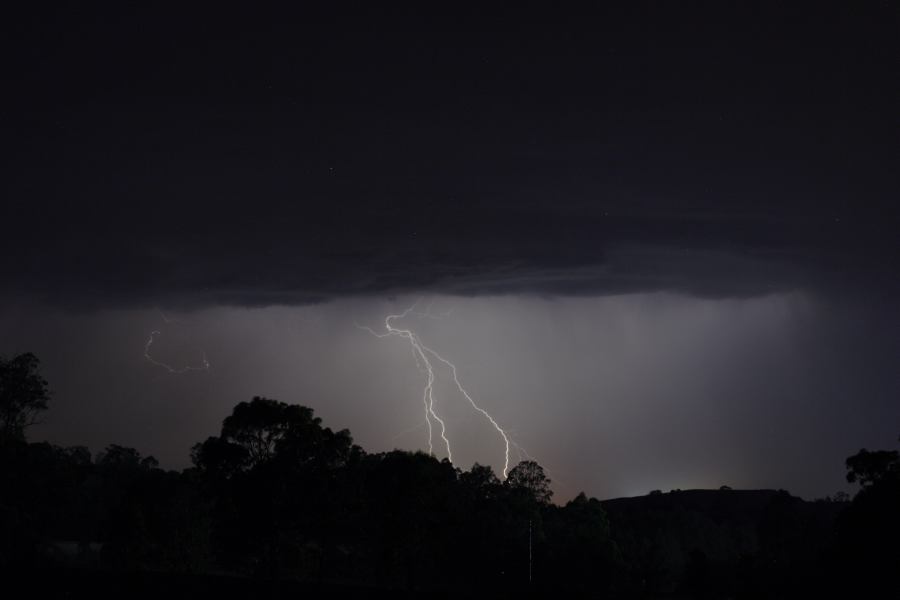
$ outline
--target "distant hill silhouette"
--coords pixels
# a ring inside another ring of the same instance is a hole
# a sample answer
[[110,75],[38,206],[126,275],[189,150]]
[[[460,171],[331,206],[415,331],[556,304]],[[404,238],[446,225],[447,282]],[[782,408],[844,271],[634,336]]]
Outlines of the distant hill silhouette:
[[654,493],[644,496],[606,500],[601,503],[609,517],[612,535],[618,544],[626,563],[653,589],[671,590],[687,586],[686,592],[699,592],[706,587],[721,588],[721,580],[739,580],[743,577],[759,579],[760,571],[778,570],[781,565],[791,565],[792,574],[803,568],[811,568],[826,554],[837,518],[848,502],[805,501],[782,490],[704,490],[700,489]]

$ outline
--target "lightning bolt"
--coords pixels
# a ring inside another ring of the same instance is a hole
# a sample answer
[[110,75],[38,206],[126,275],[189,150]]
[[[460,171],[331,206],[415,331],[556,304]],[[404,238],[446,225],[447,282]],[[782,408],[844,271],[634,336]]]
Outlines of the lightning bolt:
[[426,346],[425,350],[450,368],[453,380],[459,391],[468,401],[474,410],[482,414],[491,424],[503,440],[505,445],[505,459],[503,471],[503,477],[506,478],[509,467],[509,460],[510,440],[506,433],[486,410],[477,405],[470,395],[461,384],[458,378],[457,369],[455,365]]
[[384,321],[386,332],[380,333],[368,327],[356,325],[360,328],[379,338],[397,336],[407,340],[410,344],[419,369],[424,371],[427,377],[423,395],[423,401],[428,434],[429,453],[434,454],[432,418],[440,425],[440,434],[445,446],[449,460],[452,464],[452,452],[449,440],[446,436],[446,424],[438,415],[434,408],[434,397],[433,390],[435,379],[434,368],[427,355],[432,351],[423,345],[416,334],[411,329],[401,329],[393,326],[392,322],[397,319],[403,319],[415,308],[415,304],[399,315],[388,315]]
[[[156,359],[151,355],[150,350],[157,336],[161,335],[160,330],[152,330],[144,346],[144,358],[153,365],[166,369],[169,373],[176,374],[181,374],[190,371],[208,371],[210,368],[210,364],[207,359],[205,352],[201,354],[201,361],[200,365],[190,365],[179,368],[177,368]],[[174,319],[169,319],[161,310],[157,309],[164,322],[168,324],[177,321]]]
[[[432,418],[440,425],[440,433],[448,454],[448,458],[452,463],[452,455],[449,440],[446,436],[446,427],[444,421],[435,412],[434,394],[435,370],[432,359],[442,364],[449,369],[453,382],[460,393],[468,402],[472,408],[483,416],[497,432],[503,441],[505,446],[504,457],[503,478],[505,479],[509,471],[510,449],[511,441],[506,432],[486,410],[479,406],[460,382],[456,365],[423,343],[417,334],[409,328],[404,329],[394,325],[394,321],[402,319],[412,313],[418,302],[401,313],[387,316],[384,321],[385,331],[380,333],[370,328],[357,324],[358,328],[365,330],[378,338],[395,337],[403,338],[410,343],[417,365],[426,375],[426,382],[423,394],[428,432],[429,453],[433,454],[432,427]],[[430,304],[425,314],[413,313],[421,316],[440,318],[430,314]],[[442,316],[450,316],[449,312]]]

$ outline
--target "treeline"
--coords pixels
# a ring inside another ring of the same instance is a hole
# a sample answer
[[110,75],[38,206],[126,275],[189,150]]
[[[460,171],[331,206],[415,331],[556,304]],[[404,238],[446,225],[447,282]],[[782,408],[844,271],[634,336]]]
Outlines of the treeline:
[[0,556],[6,567],[20,567],[54,558],[96,567],[131,570],[222,572],[260,577],[349,582],[388,588],[445,589],[472,582],[488,587],[520,586],[529,580],[529,541],[533,564],[540,565],[539,577],[564,577],[567,581],[609,585],[619,560],[601,502],[581,495],[564,506],[551,505],[550,482],[537,462],[520,462],[502,483],[489,466],[476,465],[466,472],[426,454],[396,451],[371,455],[352,443],[349,432],[324,428],[311,409],[259,397],[238,405],[223,424],[221,434],[196,445],[191,452],[194,467],[178,472],[160,470],[153,457],[142,457],[136,450],[113,445],[93,459],[87,449],[7,440],[0,454],[0,478],[3,491],[0,519],[6,543]]
[[[861,452],[847,460],[848,478],[862,485],[853,502],[805,502],[784,492],[690,491],[603,502],[581,494],[563,506],[553,504],[549,480],[537,462],[521,462],[501,481],[490,467],[477,465],[465,471],[420,452],[368,453],[354,443],[349,432],[326,428],[309,408],[258,397],[239,404],[223,422],[220,435],[196,444],[191,451],[192,467],[179,472],[161,470],[156,461],[131,448],[112,445],[93,458],[87,448],[25,442],[23,426],[10,425],[0,437],[0,569],[12,574],[69,572],[92,573],[89,588],[104,578],[144,573],[177,581],[221,582],[223,576],[255,581],[312,582],[327,589],[348,585],[397,590],[493,592],[504,596],[529,591],[556,595],[563,590],[629,598],[678,593],[688,597],[777,597],[843,590],[850,592],[895,581],[900,568],[900,463],[896,451]],[[0,402],[17,392],[0,378]],[[225,585],[219,595],[229,596],[248,587]]]

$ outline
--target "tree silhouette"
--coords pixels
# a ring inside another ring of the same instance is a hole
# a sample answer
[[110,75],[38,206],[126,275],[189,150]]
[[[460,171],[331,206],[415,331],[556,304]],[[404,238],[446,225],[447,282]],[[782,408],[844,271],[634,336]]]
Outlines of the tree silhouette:
[[550,487],[551,480],[545,474],[543,469],[537,462],[528,460],[521,462],[509,472],[505,483],[512,489],[525,490],[538,504],[549,504],[553,493]]
[[24,353],[7,360],[0,357],[0,440],[24,440],[26,428],[36,423],[38,414],[47,409],[47,403],[50,397],[47,381],[39,374],[39,360],[33,353]]
[[[313,416],[313,410],[305,406],[291,405],[275,400],[256,396],[250,402],[240,402],[223,422],[220,442],[211,438],[199,446],[194,446],[195,464],[216,463],[219,468],[225,468],[223,460],[231,463],[231,470],[244,466],[251,468],[269,462],[278,457],[296,466],[315,465],[337,467],[348,459],[354,447],[348,430],[335,431],[321,426],[321,419]],[[244,449],[243,453],[234,448],[230,448],[225,444],[232,444]]]
[[103,451],[98,454],[96,461],[97,466],[108,469],[139,469],[150,470],[159,468],[159,464],[156,458],[152,456],[142,457],[139,451],[133,448],[121,446],[116,444],[111,444]]
[[581,591],[596,593],[604,590],[610,583],[608,577],[614,568],[617,551],[611,539],[609,519],[599,500],[588,497],[582,492],[563,507],[549,506],[546,511],[545,524],[547,545],[538,555],[539,561],[559,577],[568,581],[570,586]]
[[891,451],[883,450],[869,451],[862,448],[858,453],[846,459],[846,466],[848,470],[846,477],[848,482],[852,483],[859,482],[863,488],[870,486],[887,477],[900,475],[900,456],[896,450]]
[[267,461],[274,456],[277,443],[284,437],[289,428],[298,424],[305,425],[313,420],[311,408],[290,405],[263,397],[254,397],[251,402],[242,402],[235,406],[231,415],[224,420],[221,433],[222,438],[241,446],[247,451],[249,464],[253,466]]
[[848,587],[858,592],[896,587],[896,575],[900,570],[900,551],[897,544],[900,534],[900,464],[897,451],[889,450],[868,451],[864,449],[846,460],[848,482],[860,482],[861,488],[838,521],[838,541],[845,574],[851,583]]
[[249,463],[250,458],[247,449],[243,446],[215,436],[211,436],[201,443],[195,444],[191,450],[191,461],[202,472],[227,479],[245,468]]
[[485,499],[494,497],[501,483],[490,466],[481,465],[476,462],[469,471],[461,473],[459,478],[460,482],[465,489],[469,490],[474,497],[480,499]]
[[212,437],[192,447],[191,458],[202,480],[209,484],[209,492],[215,499],[214,526],[220,557],[225,564],[251,566],[247,571],[272,577],[278,574],[309,575],[310,565],[319,563],[334,544],[332,538],[340,517],[332,509],[340,500],[341,485],[338,471],[363,452],[353,442],[348,430],[335,432],[322,425],[312,409],[263,397],[254,397],[251,402],[240,402],[224,420],[219,437]]
[[[896,542],[900,537],[900,472],[896,451],[863,451],[847,460],[849,479],[863,485],[849,506],[805,502],[784,492],[696,490],[601,502],[582,493],[562,506],[551,503],[550,479],[536,461],[521,461],[502,482],[489,466],[475,464],[466,472],[425,453],[400,451],[368,454],[353,444],[349,432],[325,428],[310,408],[257,397],[237,405],[224,421],[220,434],[195,445],[190,455],[195,467],[179,472],[160,470],[156,461],[127,446],[109,445],[92,460],[87,448],[21,442],[0,444],[0,569],[27,563],[55,569],[46,559],[57,543],[78,544],[79,558],[52,557],[53,562],[99,566],[123,573],[153,572],[153,578],[196,573],[198,585],[215,582],[212,573],[254,575],[245,581],[301,581],[328,589],[334,582],[424,593],[452,591],[463,597],[476,586],[485,593],[610,594],[623,598],[676,593],[729,597],[753,582],[748,597],[785,597],[848,583],[847,590],[891,583],[892,574],[900,571]],[[230,578],[221,597],[238,597]]]

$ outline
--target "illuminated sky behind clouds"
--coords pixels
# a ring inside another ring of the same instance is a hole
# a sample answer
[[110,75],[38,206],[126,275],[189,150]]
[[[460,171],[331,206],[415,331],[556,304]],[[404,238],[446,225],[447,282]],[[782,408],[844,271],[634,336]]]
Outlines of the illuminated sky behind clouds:
[[[0,353],[37,352],[57,393],[38,435],[65,444],[127,444],[157,455],[167,467],[185,466],[190,445],[211,434],[234,404],[258,394],[310,405],[333,427],[348,427],[367,450],[425,447],[420,421],[422,377],[402,340],[372,338],[353,324],[377,325],[421,295],[452,316],[415,323],[424,341],[458,363],[465,384],[526,449],[549,468],[563,496],[580,489],[605,497],[657,488],[720,485],[782,487],[810,496],[839,488],[844,457],[861,447],[889,447],[898,435],[898,341],[900,145],[896,134],[900,11],[892,3],[864,0],[851,3],[602,3],[590,14],[517,11],[409,14],[385,9],[269,12],[267,8],[169,13],[154,6],[21,8],[0,23],[0,56],[7,87],[0,104]],[[499,467],[497,438],[441,388],[439,398],[465,468],[475,459]],[[142,359],[144,344],[159,329],[152,351],[166,362],[197,365],[206,351],[212,370],[173,376]],[[157,305],[181,322],[163,323]]]
[[[900,414],[892,356],[898,355],[897,339],[884,325],[897,318],[825,303],[803,293],[789,292],[746,299],[703,300],[681,295],[657,294],[571,298],[540,298],[532,296],[435,297],[432,312],[452,311],[443,319],[410,317],[400,323],[415,329],[425,342],[455,362],[468,390],[531,455],[547,466],[563,499],[582,489],[601,498],[643,493],[655,488],[732,487],[783,487],[807,496],[821,496],[843,488],[842,459],[858,447],[892,443]],[[40,355],[56,394],[46,420],[34,434],[64,444],[90,443],[95,451],[108,443],[130,444],[157,456],[167,468],[187,466],[189,446],[214,433],[235,403],[259,394],[312,406],[331,428],[350,428],[357,442],[370,451],[427,448],[421,396],[425,377],[417,370],[408,344],[398,338],[378,339],[355,327],[355,322],[380,326],[384,315],[404,309],[416,298],[365,298],[304,307],[222,308],[172,314],[167,324],[155,310],[110,311],[84,314],[9,312],[0,323],[5,352],[29,348]],[[496,434],[444,383],[436,387],[437,410],[446,419],[457,465],[467,469],[475,460],[501,471],[503,446]],[[173,376],[143,359],[143,344],[152,329],[160,329],[153,355],[177,365],[198,364],[202,351],[208,355],[212,370]]]

